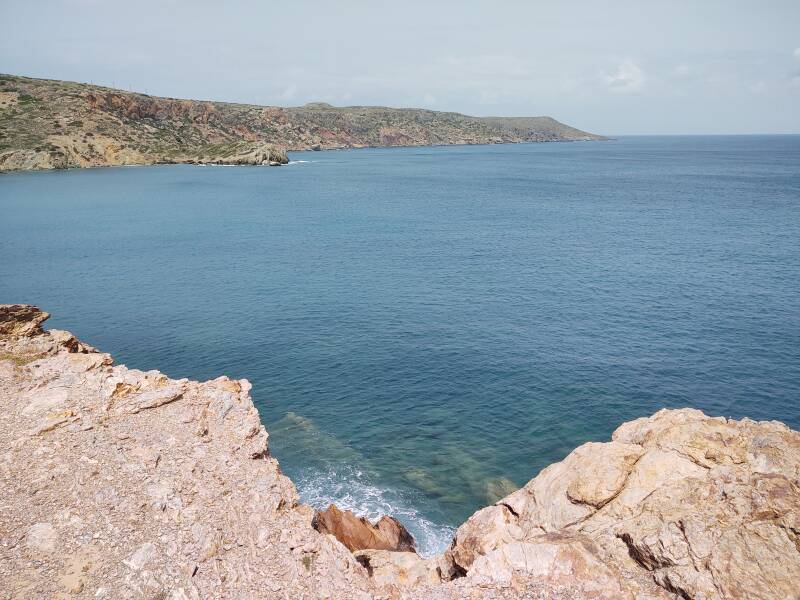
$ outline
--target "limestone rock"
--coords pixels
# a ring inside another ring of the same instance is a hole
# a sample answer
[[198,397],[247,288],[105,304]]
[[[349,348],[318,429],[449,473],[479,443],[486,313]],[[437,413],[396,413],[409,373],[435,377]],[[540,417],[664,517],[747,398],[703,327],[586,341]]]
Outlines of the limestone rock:
[[51,523],[36,523],[29,528],[26,538],[27,547],[33,551],[38,552],[54,552],[57,548],[57,534]]
[[589,443],[573,451],[564,461],[551,465],[520,490],[476,514],[458,529],[452,548],[446,553],[457,569],[482,581],[507,581],[520,576],[520,563],[531,564],[531,553],[544,552],[539,548],[550,535],[582,536],[584,550],[622,578],[624,588],[649,594],[674,593],[686,598],[788,598],[797,593],[800,572],[799,529],[800,518],[800,434],[777,422],[736,421],[709,417],[694,409],[668,410],[620,426],[609,443]]
[[141,570],[156,554],[156,547],[151,543],[145,543],[136,550],[124,563],[129,567],[135,571]]
[[581,598],[602,600],[634,600],[634,593],[617,571],[603,562],[598,556],[598,551],[588,539],[580,535],[546,534],[525,542],[516,542],[505,545],[477,559],[467,577],[476,585],[487,586],[499,584],[503,586],[519,586],[521,582],[531,579],[555,588],[570,586],[579,587]]
[[205,382],[172,380],[157,371],[143,372],[117,364],[64,331],[40,331],[45,313],[31,306],[2,306],[2,322],[10,334],[0,336],[0,473],[3,485],[0,495],[0,597],[18,598],[59,598],[68,594],[97,598],[237,598],[273,596],[293,598],[365,599],[375,589],[365,570],[345,547],[310,527],[312,511],[298,504],[297,492],[269,454],[268,439],[249,393],[250,383],[222,378]]
[[371,549],[405,552],[416,552],[416,545],[414,539],[401,523],[392,517],[384,516],[374,525],[362,517],[358,517],[349,510],[342,511],[332,504],[324,511],[319,511],[314,515],[313,525],[319,532],[333,535],[351,551]]
[[381,550],[360,550],[353,553],[356,558],[367,570],[374,583],[380,587],[399,588],[413,587],[426,584],[433,585],[441,583],[441,579],[435,561],[426,561],[414,552]]

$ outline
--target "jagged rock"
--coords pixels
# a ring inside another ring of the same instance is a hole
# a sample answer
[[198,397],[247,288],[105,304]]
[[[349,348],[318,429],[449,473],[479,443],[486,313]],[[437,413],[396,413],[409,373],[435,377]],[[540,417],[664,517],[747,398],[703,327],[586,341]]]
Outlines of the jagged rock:
[[72,353],[80,353],[84,354],[93,353],[97,353],[96,349],[88,345],[81,342],[74,336],[70,333],[66,331],[51,329],[49,333],[55,344],[65,348]]
[[[470,576],[480,563],[482,582],[493,576],[486,561],[501,550],[526,544],[541,544],[542,534],[582,535],[594,542],[594,557],[652,594],[652,583],[687,598],[736,598],[745,585],[747,598],[786,598],[797,591],[796,582],[800,580],[800,557],[798,535],[800,520],[800,435],[777,422],[736,421],[708,417],[697,409],[670,410],[620,426],[609,443],[582,445],[561,462],[550,466],[523,488],[473,516],[458,529],[453,546],[447,553],[452,562]],[[498,569],[499,577],[507,580],[507,570]]]
[[49,313],[42,311],[37,307],[29,305],[13,304],[0,304],[0,335],[29,336],[35,335],[42,332],[41,324],[50,317]]
[[234,165],[261,165],[278,166],[289,162],[285,150],[272,144],[256,142],[240,143],[231,148],[230,153],[214,156],[203,156],[198,159],[190,159],[176,162],[197,162],[203,164]]
[[401,523],[392,517],[384,516],[374,525],[362,517],[358,517],[349,510],[342,511],[332,504],[324,511],[319,511],[314,515],[313,526],[317,531],[333,535],[351,551],[372,549],[405,552],[416,552],[416,545],[414,539]]
[[503,586],[519,587],[531,579],[547,586],[557,588],[573,585],[579,589],[581,598],[602,600],[633,600],[638,588],[630,586],[617,570],[602,561],[593,543],[584,536],[563,534],[547,534],[534,538],[529,542],[517,542],[506,544],[491,552],[476,559],[468,575],[469,580],[478,586],[490,586],[499,584]]
[[40,325],[46,313],[29,306],[1,306],[0,312],[8,334],[0,336],[0,549],[0,598],[56,598],[75,593],[88,598],[221,598],[264,597],[265,591],[279,589],[282,598],[366,599],[374,588],[366,572],[347,549],[309,526],[313,512],[298,503],[296,490],[269,455],[266,434],[249,394],[250,383],[222,378],[206,382],[170,379],[160,373],[128,369],[64,332],[41,332]]
[[422,559],[416,552],[380,550],[360,550],[353,553],[356,558],[367,570],[374,583],[380,587],[395,589],[399,589],[424,585],[433,585],[441,583],[441,577],[435,561]]

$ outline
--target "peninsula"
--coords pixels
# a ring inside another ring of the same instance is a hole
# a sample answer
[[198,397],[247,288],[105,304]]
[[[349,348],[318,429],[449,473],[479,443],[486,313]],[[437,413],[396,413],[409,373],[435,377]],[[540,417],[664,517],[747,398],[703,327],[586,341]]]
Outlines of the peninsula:
[[621,425],[608,443],[587,443],[544,470],[522,488],[470,517],[458,530],[450,548],[440,556],[422,559],[400,523],[387,517],[374,525],[332,508],[319,514],[300,503],[294,486],[270,454],[267,435],[249,395],[250,383],[221,377],[208,382],[170,379],[159,372],[129,369],[65,331],[41,329],[48,314],[30,305],[0,305],[0,588],[3,598],[153,598],[195,600],[202,598],[463,599],[774,599],[795,598],[800,577],[800,434],[779,423],[709,417],[695,409],[667,410]]
[[288,162],[286,151],[372,147],[600,140],[605,138],[567,126],[549,117],[471,117],[462,114],[421,109],[362,106],[334,107],[324,102],[289,108],[157,97],[87,84],[0,74],[0,172],[4,171],[169,163],[242,164],[282,164]]

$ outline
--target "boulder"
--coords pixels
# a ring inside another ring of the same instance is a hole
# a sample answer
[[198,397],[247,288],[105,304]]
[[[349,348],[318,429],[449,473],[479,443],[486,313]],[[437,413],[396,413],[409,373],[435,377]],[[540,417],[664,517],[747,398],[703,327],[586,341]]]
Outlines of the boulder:
[[312,524],[316,530],[322,533],[331,534],[351,551],[372,549],[402,552],[416,552],[416,545],[412,536],[399,521],[389,516],[384,516],[373,525],[366,518],[358,517],[349,510],[342,511],[332,503],[326,510],[316,512]]

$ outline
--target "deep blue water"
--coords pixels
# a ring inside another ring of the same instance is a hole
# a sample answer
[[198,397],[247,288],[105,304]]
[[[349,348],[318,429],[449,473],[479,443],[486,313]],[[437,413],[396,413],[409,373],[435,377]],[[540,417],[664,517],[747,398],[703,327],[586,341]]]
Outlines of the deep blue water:
[[619,423],[666,407],[695,406],[715,415],[779,420],[800,428],[800,136],[626,138],[605,143],[382,149],[292,154],[294,164],[280,168],[163,166],[6,175],[0,178],[0,301],[36,303],[54,314],[50,326],[68,329],[132,367],[161,370],[174,377],[213,378],[223,373],[254,382],[253,395],[271,435],[271,448],[306,500],[321,505],[331,499],[371,515],[388,510],[406,522],[428,552],[446,543],[453,525],[587,440],[606,440]]

